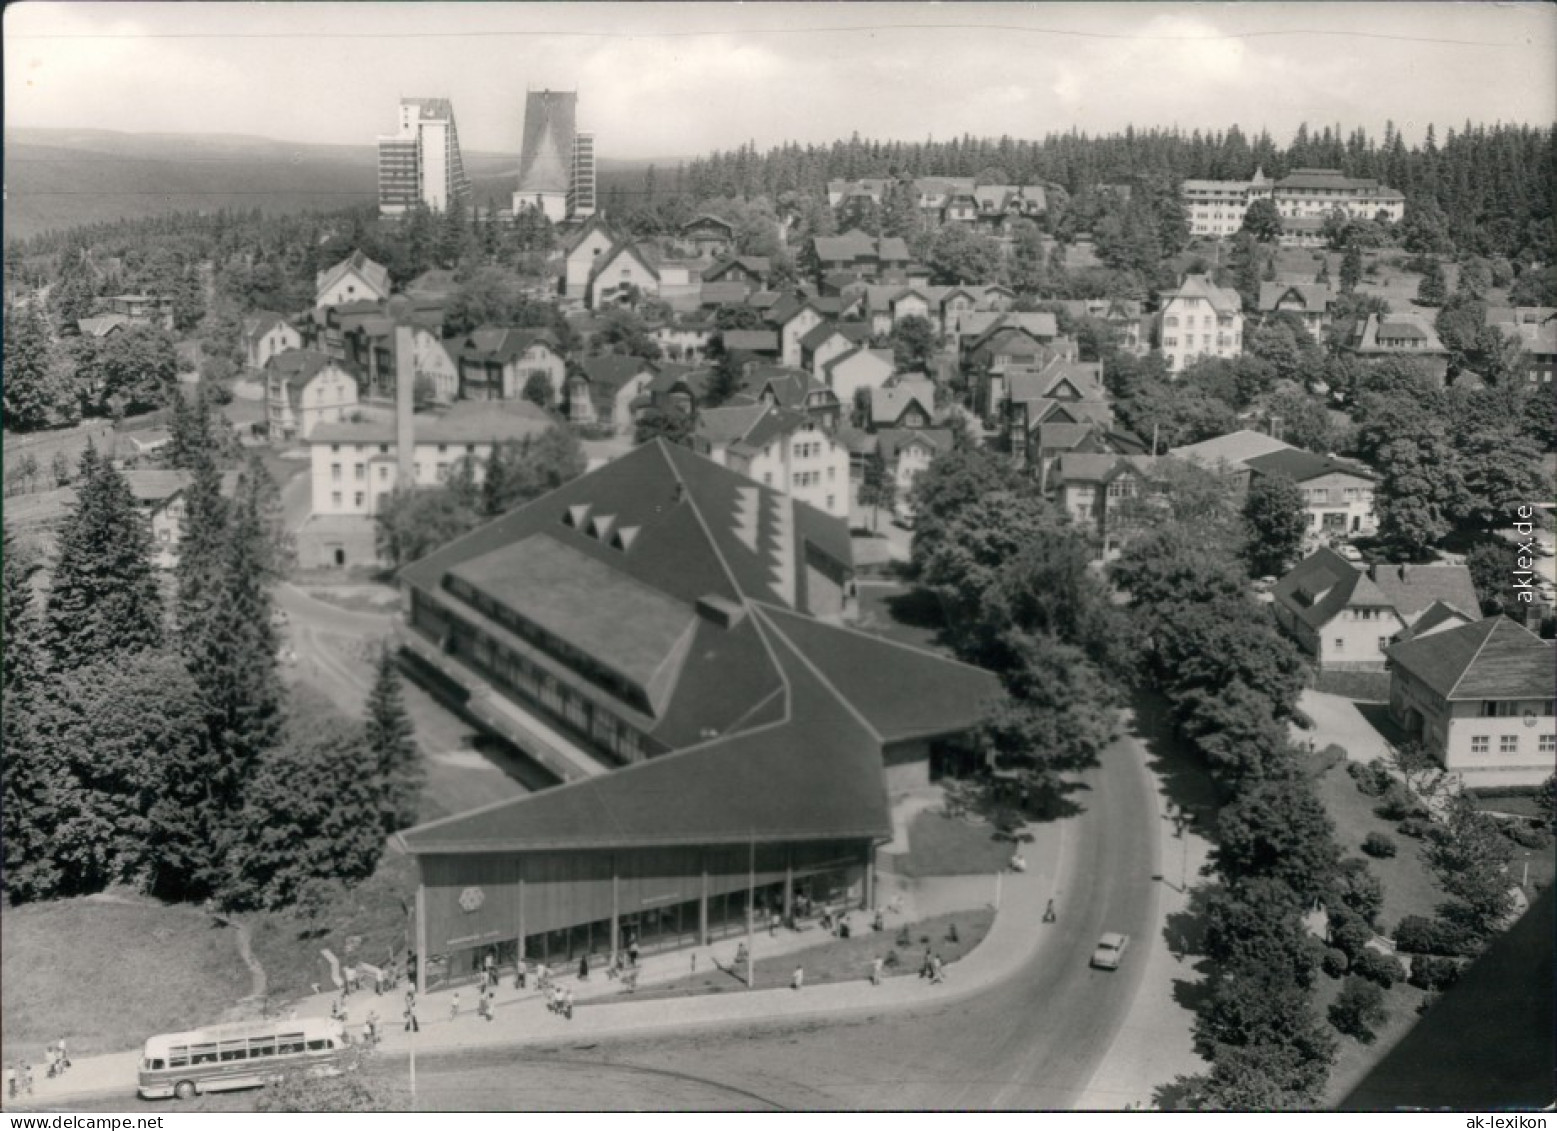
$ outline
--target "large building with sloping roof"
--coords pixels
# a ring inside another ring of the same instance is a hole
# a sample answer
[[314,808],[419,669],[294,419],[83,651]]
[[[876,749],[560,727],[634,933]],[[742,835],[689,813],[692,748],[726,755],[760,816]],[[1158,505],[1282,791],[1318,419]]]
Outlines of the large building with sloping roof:
[[1408,735],[1423,742],[1441,761],[1445,769],[1459,775],[1468,787],[1538,785],[1557,768],[1557,690],[1557,648],[1507,617],[1499,616],[1415,636],[1388,649],[1391,678],[1390,711]]
[[847,525],[680,447],[657,440],[456,541],[403,571],[410,609],[401,637],[413,666],[458,698],[487,728],[553,771],[566,784],[405,830],[398,839],[418,861],[417,950],[456,975],[472,973],[488,948],[553,964],[626,950],[699,944],[744,930],[748,907],[788,916],[800,900],[870,905],[875,847],[892,836],[889,796],[967,758],[965,737],[999,687],[993,674],[835,624],[852,576]]

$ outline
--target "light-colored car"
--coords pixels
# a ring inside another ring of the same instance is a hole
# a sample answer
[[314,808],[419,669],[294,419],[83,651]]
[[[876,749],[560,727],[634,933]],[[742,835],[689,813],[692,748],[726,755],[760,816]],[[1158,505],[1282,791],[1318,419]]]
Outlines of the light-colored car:
[[1129,945],[1130,940],[1128,935],[1110,932],[1102,935],[1092,956],[1090,965],[1095,968],[1113,970],[1118,968]]
[[1253,589],[1258,593],[1269,593],[1277,583],[1278,579],[1273,576],[1264,576],[1253,581]]
[[1343,543],[1336,547],[1336,552],[1344,559],[1350,562],[1359,563],[1363,561],[1362,553],[1354,546],[1348,543]]

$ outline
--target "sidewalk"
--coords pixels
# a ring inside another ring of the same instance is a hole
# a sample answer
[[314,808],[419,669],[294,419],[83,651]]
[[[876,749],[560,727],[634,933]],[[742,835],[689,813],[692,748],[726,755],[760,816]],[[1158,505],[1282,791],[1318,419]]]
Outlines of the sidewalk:
[[[494,1021],[477,1017],[475,985],[460,986],[460,1016],[449,1018],[452,990],[431,991],[417,1001],[421,1034],[405,1034],[402,1026],[403,990],[376,997],[370,989],[348,998],[349,1021],[355,1037],[369,1009],[379,1012],[383,1036],[379,1055],[401,1055],[413,1049],[422,1053],[629,1036],[707,1026],[841,1016],[868,1010],[903,1009],[966,998],[1014,975],[1045,942],[1040,915],[1051,896],[1063,914],[1065,892],[1056,886],[1066,867],[1066,823],[1037,825],[1024,852],[1030,864],[1027,872],[914,880],[883,874],[877,905],[885,907],[895,893],[902,895],[902,913],[888,916],[883,939],[889,939],[901,923],[951,911],[971,909],[1001,900],[993,924],[981,945],[947,968],[947,981],[933,986],[910,973],[887,978],[880,987],[871,985],[863,966],[858,981],[809,986],[798,992],[785,987],[759,988],[747,992],[635,1001],[599,969],[584,983],[571,971],[555,981],[573,989],[579,1008],[571,1021],[547,1011],[538,990],[515,991],[511,971],[496,993]],[[29,1106],[48,1106],[87,1096],[135,1094],[138,1051],[78,1059],[65,1078],[37,1080],[35,1094],[22,1100]],[[744,936],[727,938],[713,945],[647,956],[640,961],[640,987],[686,975],[695,953],[699,970],[730,964]],[[756,959],[798,952],[830,937],[814,929],[755,935],[753,953]],[[297,1016],[328,1016],[331,995],[320,994],[298,1003]],[[868,924],[868,917],[856,912],[856,924]]]

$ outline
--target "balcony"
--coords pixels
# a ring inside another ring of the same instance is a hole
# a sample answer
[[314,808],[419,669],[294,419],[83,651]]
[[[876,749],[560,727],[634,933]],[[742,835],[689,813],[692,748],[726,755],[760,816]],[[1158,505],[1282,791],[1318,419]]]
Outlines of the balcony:
[[492,685],[456,658],[445,653],[427,638],[398,621],[395,627],[396,643],[467,693],[464,710],[482,726],[513,745],[564,782],[574,781],[608,772],[612,767],[570,741],[494,689]]

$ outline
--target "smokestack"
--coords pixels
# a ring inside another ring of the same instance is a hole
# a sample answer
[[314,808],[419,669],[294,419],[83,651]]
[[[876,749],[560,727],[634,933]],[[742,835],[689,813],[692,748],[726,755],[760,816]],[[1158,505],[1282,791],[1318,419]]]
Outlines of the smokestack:
[[396,389],[396,445],[398,471],[397,484],[405,489],[415,487],[414,458],[414,433],[413,424],[415,371],[414,360],[414,330],[410,320],[412,304],[405,296],[397,296],[388,302],[387,313],[394,325],[394,358]]

